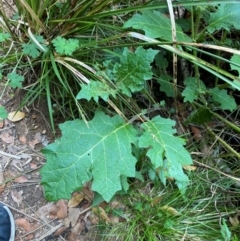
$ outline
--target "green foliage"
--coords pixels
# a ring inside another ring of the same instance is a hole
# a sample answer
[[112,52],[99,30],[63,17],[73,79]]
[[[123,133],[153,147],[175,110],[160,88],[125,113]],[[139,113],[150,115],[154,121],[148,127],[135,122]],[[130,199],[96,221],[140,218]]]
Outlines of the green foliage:
[[210,111],[207,107],[202,107],[198,109],[192,113],[190,115],[186,121],[185,123],[187,124],[192,123],[201,125],[211,121],[212,119],[213,114]]
[[84,183],[93,180],[92,189],[102,195],[105,200],[109,201],[117,191],[122,190],[120,176],[135,177],[135,169],[136,159],[131,152],[131,143],[135,143],[137,132],[130,124],[124,122],[122,118],[118,116],[110,117],[101,112],[97,112],[94,118],[86,124],[84,121],[77,120],[64,123],[60,127],[62,131],[62,138],[58,140],[54,143],[43,149],[43,153],[49,162],[41,169],[42,183],[44,185],[46,198],[50,200],[57,200],[62,198],[69,199],[73,191],[81,188]]
[[236,6],[236,4],[231,3],[229,4],[220,4],[217,8],[216,12],[212,13],[210,13],[210,17],[208,21],[208,23],[207,30],[211,33],[212,33],[219,30],[224,29],[228,31],[229,31],[234,28],[236,29],[240,29],[239,23],[240,19],[240,8]]
[[72,55],[72,54],[79,46],[79,41],[76,39],[66,39],[58,36],[58,37],[52,40],[52,42],[56,50],[59,54]]
[[189,77],[184,80],[184,85],[185,83],[186,87],[183,91],[182,94],[183,97],[184,95],[184,102],[186,102],[188,101],[192,103],[193,101],[198,99],[200,93],[202,93],[206,92],[206,87],[204,83],[196,78],[192,77]]
[[9,81],[9,86],[13,88],[22,88],[22,82],[24,81],[24,77],[20,75],[15,72],[11,72],[13,73],[9,73],[7,76],[7,77]]
[[6,110],[3,106],[0,106],[0,120],[3,119],[7,118],[8,114]]
[[[31,56],[32,58],[36,58],[39,57],[42,51],[41,50],[34,41],[31,40],[30,43],[25,44],[21,45],[23,46],[23,50],[22,50],[24,54]],[[46,49],[47,49],[47,47],[45,43],[45,41],[43,37],[39,35],[33,35],[34,39]]]
[[224,240],[226,241],[230,241],[231,239],[231,233],[226,223],[226,219],[223,218],[221,226],[221,234]]
[[143,90],[145,86],[145,81],[151,79],[153,75],[151,65],[150,65],[158,51],[150,48],[146,50],[139,46],[134,53],[130,52],[127,48],[125,48],[122,55],[120,59],[120,63],[115,63],[113,70],[113,74],[117,89],[120,89],[122,93],[127,95],[127,96],[131,97],[131,93]]
[[9,33],[5,33],[4,32],[0,33],[0,43],[5,41],[9,39],[11,35]]
[[[240,89],[240,81],[229,69],[240,71],[239,51],[232,48],[223,48],[231,45],[238,36],[239,5],[225,4],[221,1],[214,1],[215,7],[207,1],[178,0],[173,2],[174,6],[180,4],[190,12],[191,18],[179,16],[176,27],[177,43],[172,43],[173,29],[171,19],[163,13],[167,6],[166,1],[149,1],[145,5],[140,1],[119,1],[115,0],[93,1],[49,1],[15,0],[20,21],[8,20],[0,9],[2,33],[0,33],[1,52],[4,57],[0,63],[2,76],[1,87],[22,88],[24,78],[20,74],[30,78],[34,83],[23,85],[27,93],[23,103],[31,104],[39,95],[46,96],[52,128],[54,128],[53,104],[66,120],[75,119],[61,124],[62,137],[42,150],[47,161],[41,172],[46,198],[51,200],[68,199],[74,191],[79,189],[88,182],[92,182],[92,188],[96,193],[95,206],[104,200],[109,201],[116,194],[132,194],[132,189],[136,183],[140,183],[140,192],[145,201],[131,200],[137,214],[131,215],[134,224],[143,229],[139,231],[147,241],[151,232],[153,239],[199,240],[198,236],[203,235],[203,240],[209,240],[209,236],[204,234],[207,226],[213,219],[217,228],[210,228],[215,231],[213,240],[221,237],[218,216],[214,213],[210,219],[208,205],[213,204],[214,211],[218,208],[223,215],[229,216],[222,204],[218,206],[218,190],[205,198],[203,191],[212,189],[212,183],[219,179],[220,172],[212,179],[212,169],[217,170],[217,166],[207,170],[208,176],[200,179],[208,181],[209,187],[201,189],[200,199],[195,199],[195,178],[201,174],[202,168],[197,168],[194,178],[192,172],[183,170],[183,165],[192,165],[191,153],[198,162],[211,158],[200,154],[202,147],[195,138],[196,133],[190,137],[193,131],[187,124],[197,124],[203,138],[212,149],[217,148],[220,157],[214,155],[214,159],[220,158],[234,160],[238,154],[228,146],[222,136],[237,136],[234,131],[239,132],[237,111],[235,97]],[[178,210],[183,211],[173,218],[167,210],[161,209],[162,201],[154,203],[155,197],[159,198],[162,191],[169,198],[175,191],[176,197],[164,203],[175,208],[179,204]],[[228,135],[218,133],[219,127],[209,131],[214,115],[214,124],[220,122],[221,130],[227,131]],[[142,194],[143,185],[146,179],[151,190]],[[0,118],[6,118],[6,109],[0,107]],[[151,218],[142,221],[141,214],[151,213]],[[207,212],[206,217],[196,215],[196,210]],[[224,178],[240,175],[234,170]],[[221,238],[227,239],[229,235],[223,223],[222,230],[227,234]],[[180,56],[177,63],[172,59],[173,53]],[[182,201],[179,190],[187,199],[187,204]],[[218,136],[213,143],[208,133]],[[152,198],[148,197],[155,188],[159,188]],[[186,141],[177,135],[183,131]],[[173,64],[178,64],[178,71],[174,72]],[[185,67],[180,67],[183,59],[187,63]],[[186,233],[186,227],[176,226],[189,223]],[[223,184],[221,179],[216,186]],[[189,198],[194,199],[190,206]],[[223,110],[228,110],[227,117]],[[159,232],[157,239],[154,235]]]
[[165,75],[161,75],[157,80],[160,85],[160,90],[164,92],[169,97],[174,97],[174,95],[175,95],[172,81],[172,77],[168,75],[164,74]]
[[[172,33],[171,22],[169,18],[162,13],[157,11],[145,10],[140,12],[142,12],[142,14],[136,14],[124,24],[125,29],[130,27],[136,29],[140,29],[144,31],[146,35],[147,36],[153,38],[160,38],[167,41],[172,41]],[[178,26],[176,26],[176,30],[177,38],[178,41],[186,42],[190,42],[191,40],[188,36],[183,33],[182,29]]]
[[187,87],[183,90],[182,94],[184,97],[184,102],[188,101],[192,103],[193,101],[198,99],[200,94],[204,95],[207,93],[211,95],[213,101],[217,103],[222,110],[228,110],[232,111],[236,109],[237,105],[234,98],[227,93],[227,90],[223,89],[221,90],[217,87],[211,89],[207,89],[205,85],[202,81],[192,77],[187,77],[189,78],[185,79],[184,83]]
[[81,84],[81,89],[77,96],[76,95],[76,99],[86,99],[89,101],[92,97],[94,100],[94,101],[98,103],[100,97],[105,101],[107,101],[109,99],[109,95],[112,95],[115,99],[116,97],[116,91],[113,89],[106,83],[98,81],[91,80],[89,84]]
[[209,92],[212,96],[213,100],[219,104],[220,104],[220,108],[224,110],[228,110],[232,111],[236,109],[237,105],[234,98],[232,96],[228,95],[227,90],[223,89],[224,90],[220,90],[218,87],[216,87],[212,89],[209,89]]
[[[238,55],[234,54],[231,58],[231,62],[234,62],[232,63],[230,64],[232,70],[237,70],[240,77],[240,74],[240,55]],[[234,65],[237,64],[239,65],[239,66]],[[234,63],[236,64],[232,64]]]
[[[62,137],[54,143],[43,149],[43,153],[48,161],[41,170],[42,180],[46,196],[49,200],[68,199],[73,191],[81,188],[84,183],[92,180],[92,189],[101,195],[106,201],[110,201],[115,193],[127,186],[124,177],[135,177],[135,165],[137,160],[132,153],[132,144],[137,144],[137,132],[131,124],[126,122],[119,116],[110,117],[101,112],[96,112],[95,117],[86,124],[84,121],[77,120],[64,123],[60,127],[62,131]],[[141,125],[144,131],[143,135],[139,139],[139,148],[149,148],[147,155],[153,164],[155,169],[161,167],[159,174],[161,180],[166,186],[166,178],[174,178],[180,190],[184,191],[189,182],[188,177],[182,172],[182,165],[192,164],[190,155],[183,146],[186,143],[181,139],[173,135],[177,132],[171,127],[175,125],[174,121],[160,117],[156,117]]]
[[184,192],[186,188],[189,183],[189,179],[184,173],[182,169],[182,165],[188,165],[192,164],[192,160],[189,153],[183,146],[186,142],[182,139],[173,135],[176,134],[176,130],[173,129],[173,126],[175,126],[175,122],[169,119],[167,119],[157,116],[150,121],[143,123],[141,126],[145,131],[139,139],[139,147],[148,148],[147,155],[151,161],[154,166],[154,170],[159,168],[159,176],[162,182],[166,185],[167,178],[174,178],[180,190]]

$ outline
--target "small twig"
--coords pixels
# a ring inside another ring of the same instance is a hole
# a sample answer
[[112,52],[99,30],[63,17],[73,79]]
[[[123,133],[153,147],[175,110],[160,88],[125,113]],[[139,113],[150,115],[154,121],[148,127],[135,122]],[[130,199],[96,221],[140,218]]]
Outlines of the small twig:
[[0,183],[0,186],[12,181],[13,181],[17,178],[24,175],[32,172],[39,169],[40,168],[42,167],[40,166],[36,168],[28,171],[26,171],[16,175],[16,176],[9,178],[5,179],[4,181]]
[[20,211],[20,210],[13,207],[8,204],[5,203],[1,201],[0,202],[1,203],[9,207],[10,209],[22,214],[26,216],[31,219],[36,220],[34,221],[39,221],[33,217],[32,216]]
[[0,154],[8,157],[20,160],[21,158],[21,157],[7,153],[0,150]]

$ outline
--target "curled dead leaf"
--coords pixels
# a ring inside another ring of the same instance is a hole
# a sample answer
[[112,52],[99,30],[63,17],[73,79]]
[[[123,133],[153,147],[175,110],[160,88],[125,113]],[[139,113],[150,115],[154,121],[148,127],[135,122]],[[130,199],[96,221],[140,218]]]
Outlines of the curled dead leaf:
[[76,205],[80,204],[80,202],[84,199],[85,195],[83,192],[74,192],[72,195],[71,199],[69,200],[68,207],[73,207],[71,208],[78,206]]
[[191,165],[184,165],[183,168],[184,170],[189,171],[195,171],[197,168],[197,166]]
[[13,122],[16,122],[22,120],[24,117],[25,119],[25,113],[20,111],[14,111],[9,113],[8,114],[8,118],[7,116],[8,120],[9,120]]

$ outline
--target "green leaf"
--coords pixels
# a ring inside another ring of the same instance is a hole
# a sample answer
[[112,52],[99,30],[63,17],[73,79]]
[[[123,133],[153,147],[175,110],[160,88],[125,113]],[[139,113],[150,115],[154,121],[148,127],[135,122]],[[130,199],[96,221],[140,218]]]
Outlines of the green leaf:
[[110,93],[115,99],[116,95],[116,91],[110,87],[107,83],[104,83],[99,81],[95,81],[91,80],[89,84],[81,84],[81,89],[77,96],[76,95],[76,99],[86,99],[89,101],[92,97],[94,100],[97,104],[100,96],[104,101],[107,101],[109,98]]
[[190,123],[200,124],[200,125],[208,122],[212,120],[212,114],[209,109],[205,107],[202,107],[198,109],[192,113],[190,115],[186,121],[185,122],[186,125]]
[[[128,28],[131,27],[135,29],[140,29],[144,31],[146,36],[150,37],[151,38],[160,38],[167,41],[172,41],[172,31],[171,22],[170,18],[168,18],[162,13],[158,11],[144,10],[143,9],[142,14],[136,14],[124,24],[124,28]],[[176,24],[176,29],[177,41],[184,42],[191,42],[191,40],[188,36],[184,34],[181,28],[177,25]]]
[[121,176],[131,177],[135,177],[135,167],[136,159],[132,154],[131,143],[135,143],[137,132],[130,124],[128,124],[119,116],[110,117],[101,112],[97,112],[94,118],[86,124],[84,121],[80,120],[69,121],[59,126],[62,132],[62,137],[52,144],[43,149],[43,153],[47,160],[47,162],[41,170],[42,179],[42,183],[44,187],[46,198],[50,200],[69,199],[72,192],[82,187],[84,183],[93,180],[92,186],[92,190],[97,192],[108,202],[118,190],[122,190],[121,181]]
[[160,85],[160,90],[165,93],[168,97],[174,97],[175,93],[174,92],[174,88],[172,80],[172,77],[168,75],[164,75],[166,74],[162,75],[157,79],[157,81]]
[[227,30],[229,32],[231,28],[240,29],[240,24],[239,26],[240,18],[240,5],[235,3],[231,3],[227,4],[221,4],[218,8],[216,12],[210,14],[210,16],[207,29],[210,33],[223,29]]
[[160,52],[156,55],[155,60],[156,66],[160,68],[161,69],[165,70],[168,66],[168,61],[164,56],[162,52]]
[[130,52],[126,47],[124,50],[120,62],[115,64],[113,71],[115,75],[115,81],[118,89],[119,89],[126,95],[131,97],[131,93],[142,90],[145,86],[145,81],[151,79],[153,74],[152,71],[151,63],[154,59],[155,55],[160,51],[156,50],[153,50],[150,48],[146,50],[139,46],[134,53]]
[[231,239],[231,233],[226,223],[226,219],[223,218],[221,226],[221,234],[224,240],[226,241],[230,241]]
[[10,82],[9,81],[9,86],[13,88],[22,88],[22,82],[24,81],[24,77],[20,75],[19,75],[15,72],[11,72],[13,73],[9,73],[7,76],[7,78],[8,78]]
[[[24,44],[22,45],[23,49],[23,53],[28,55],[34,58],[35,58],[39,57],[42,51],[40,50],[36,44],[32,41],[29,42],[31,43]],[[39,43],[40,44],[47,50],[47,45],[46,47],[45,41],[43,37],[39,35],[34,35],[34,37]]]
[[0,106],[0,120],[3,119],[7,118],[8,114],[6,110],[3,106]]
[[37,47],[35,43],[33,42],[25,44],[22,45],[23,49],[23,53],[32,57],[35,58],[40,56],[40,52]]
[[[238,55],[234,54],[231,58],[231,61],[236,63],[236,64],[240,65],[240,55]],[[233,64],[230,64],[232,70],[237,70],[238,72],[239,77],[240,75],[240,67]]]
[[224,90],[226,89],[221,90],[217,87],[216,87],[212,89],[209,89],[209,93],[211,94],[214,101],[220,104],[220,108],[224,110],[228,110],[233,111],[237,106],[235,100],[232,96],[228,95],[227,90]]
[[68,39],[68,40],[59,36],[52,41],[52,42],[56,50],[59,54],[72,55],[72,54],[79,46],[79,41],[76,39]]
[[190,101],[188,102],[192,103],[194,100],[198,99],[199,94],[202,92],[204,93],[206,91],[206,87],[204,83],[196,78],[192,77],[189,77],[184,80],[184,83],[186,86],[182,93],[182,96],[184,96],[184,102]]
[[0,33],[0,43],[5,41],[9,39],[11,35],[8,33]]
[[189,182],[188,177],[183,173],[182,165],[188,165],[192,164],[192,160],[190,155],[188,151],[184,148],[185,143],[184,140],[173,135],[176,134],[176,130],[172,128],[175,126],[175,121],[168,119],[163,118],[159,116],[155,116],[151,121],[144,122],[141,126],[145,131],[139,139],[139,147],[148,148],[147,155],[150,159],[155,169],[159,168],[160,172],[160,177],[161,181],[165,184],[167,176],[168,177],[174,178],[180,190],[184,191]]

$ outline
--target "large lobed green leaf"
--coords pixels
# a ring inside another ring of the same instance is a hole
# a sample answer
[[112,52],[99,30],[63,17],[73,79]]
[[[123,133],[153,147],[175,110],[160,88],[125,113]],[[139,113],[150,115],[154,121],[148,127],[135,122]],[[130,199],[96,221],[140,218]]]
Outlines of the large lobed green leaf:
[[[146,36],[150,37],[151,38],[160,38],[167,41],[172,41],[172,31],[171,20],[162,13],[158,11],[144,10],[140,12],[143,14],[136,14],[124,24],[124,27],[127,28],[131,27],[135,29],[140,29],[144,31]],[[181,28],[177,25],[176,24],[176,29],[177,41],[187,42],[191,42],[191,40],[188,36],[184,34]]]
[[192,164],[192,160],[190,155],[188,151],[184,148],[184,140],[173,135],[177,132],[173,127],[175,125],[175,121],[168,119],[163,118],[159,116],[155,116],[150,122],[150,120],[142,124],[141,126],[145,131],[139,139],[139,147],[149,148],[147,154],[153,164],[155,169],[159,169],[159,176],[162,182],[165,184],[167,178],[174,178],[176,181],[176,183],[180,190],[184,191],[189,182],[187,175],[183,172],[182,165],[188,165]]
[[136,130],[129,124],[128,124],[119,116],[110,117],[101,112],[97,112],[94,118],[86,124],[84,121],[80,120],[69,121],[59,126],[62,132],[62,137],[42,150],[43,153],[47,160],[47,162],[41,170],[42,182],[45,192],[46,198],[50,200],[69,199],[72,192],[82,187],[84,183],[92,180],[92,189],[102,195],[105,200],[109,201],[117,191],[122,189],[121,182],[121,177],[134,177],[136,160],[132,153],[131,143],[136,142]]

